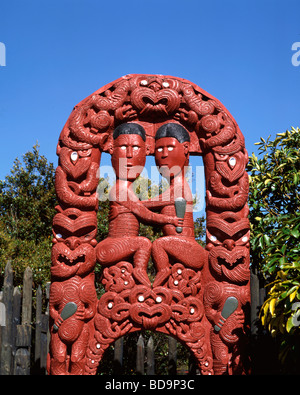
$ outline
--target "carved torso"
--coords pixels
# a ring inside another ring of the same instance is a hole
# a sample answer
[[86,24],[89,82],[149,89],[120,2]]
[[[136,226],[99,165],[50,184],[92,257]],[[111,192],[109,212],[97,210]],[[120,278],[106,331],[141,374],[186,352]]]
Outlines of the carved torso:
[[[95,374],[105,351],[115,340],[132,332],[147,329],[173,336],[186,345],[196,359],[201,374],[248,374],[241,357],[248,337],[249,326],[248,313],[250,301],[249,244],[250,231],[247,216],[248,177],[245,168],[248,158],[243,136],[232,116],[220,102],[197,86],[184,79],[159,75],[127,75],[98,90],[75,106],[61,133],[57,147],[59,159],[55,183],[59,203],[53,222],[53,239],[50,300],[50,326],[51,338],[47,369],[50,374]],[[205,169],[206,193],[206,249],[195,242],[192,204],[193,199],[182,168],[188,163],[189,155],[202,156]],[[170,173],[169,197],[140,201],[130,188],[134,178],[131,171],[137,163],[142,169],[147,155],[154,155],[163,177]],[[102,152],[110,152],[117,180],[110,192],[109,233],[107,238],[97,244],[97,189]],[[163,236],[153,241],[139,235],[140,223],[161,227]],[[94,278],[95,263],[103,266],[102,286],[106,292],[97,299]],[[151,258],[157,273],[152,284],[148,277],[147,268]],[[185,209],[182,219],[178,214],[176,197],[184,197]],[[175,181],[179,174],[184,192],[177,190]],[[172,173],[172,165],[178,165],[181,171]],[[121,159],[127,161],[123,167],[117,166]]]
[[110,202],[109,223],[109,237],[123,237],[138,236],[140,226],[138,220],[134,214],[127,208],[116,202]]

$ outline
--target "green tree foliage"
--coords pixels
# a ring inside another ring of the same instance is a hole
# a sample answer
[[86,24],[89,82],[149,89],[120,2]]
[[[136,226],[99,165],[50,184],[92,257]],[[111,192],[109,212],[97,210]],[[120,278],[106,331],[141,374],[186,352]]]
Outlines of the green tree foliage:
[[300,251],[299,247],[300,237],[300,157],[299,153],[300,141],[300,128],[277,134],[275,141],[261,139],[258,144],[259,158],[252,154],[249,161],[248,169],[250,177],[250,195],[249,199],[251,230],[252,234],[251,245],[252,264],[257,267],[267,283],[267,298],[261,309],[261,319],[264,326],[281,344],[280,359],[287,369],[293,369],[297,360],[299,370],[300,354],[300,321],[297,317],[300,313],[300,285]]
[[23,161],[16,159],[11,170],[10,174],[6,176],[5,180],[0,181],[0,257],[1,273],[3,274],[7,260],[11,260],[14,270],[16,285],[21,284],[24,270],[29,264],[32,269],[34,281],[38,284],[42,284],[49,279],[51,246],[52,232],[51,232],[53,216],[55,212],[56,199],[54,185],[54,175],[55,171],[52,163],[48,163],[47,159],[39,153],[39,146],[35,145],[32,151],[23,155]]

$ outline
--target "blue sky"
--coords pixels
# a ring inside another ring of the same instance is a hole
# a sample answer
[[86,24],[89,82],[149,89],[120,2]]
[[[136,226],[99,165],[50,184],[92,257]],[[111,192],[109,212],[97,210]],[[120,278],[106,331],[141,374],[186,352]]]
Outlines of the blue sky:
[[110,0],[26,0],[2,0],[0,7],[0,41],[6,46],[6,66],[0,67],[0,130],[2,141],[0,148],[1,161],[0,180],[8,174],[16,157],[20,157],[38,141],[41,153],[57,166],[56,145],[60,132],[74,105],[104,85],[124,75],[132,73],[162,74],[185,78],[196,84],[221,101],[237,121],[244,135],[249,154],[256,151],[254,144],[262,137],[275,134],[300,125],[300,68],[291,64],[293,42],[300,42],[300,0],[216,0],[212,1],[192,0],[130,0],[124,1]]

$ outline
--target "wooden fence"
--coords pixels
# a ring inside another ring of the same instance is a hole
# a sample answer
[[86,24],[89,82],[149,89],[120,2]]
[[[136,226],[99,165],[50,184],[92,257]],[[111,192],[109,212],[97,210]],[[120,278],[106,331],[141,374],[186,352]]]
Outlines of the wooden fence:
[[[46,286],[43,293],[40,286],[36,291],[32,287],[32,271],[28,266],[24,274],[22,293],[19,287],[13,287],[13,270],[9,261],[5,269],[3,288],[0,294],[0,375],[46,375],[46,364],[50,338],[48,329],[49,317],[49,296],[50,282]],[[155,374],[154,340],[151,336],[146,343],[141,333],[137,343],[136,358],[136,374],[145,374],[150,375]],[[265,296],[263,287],[259,283],[257,273],[251,273],[251,296],[252,300],[251,311],[251,334],[255,340],[259,335],[258,314],[259,308],[262,304]],[[178,374],[176,361],[177,357],[177,342],[173,337],[168,337],[168,374]],[[123,338],[116,340],[114,347],[114,374],[122,374],[123,360]],[[254,353],[254,358],[261,360],[261,345],[259,345],[259,354]],[[198,372],[190,366],[189,371],[193,373]]]
[[[44,306],[43,299],[49,301],[49,283],[46,287],[46,295],[43,295],[40,286],[36,291],[35,297],[33,300],[32,277],[32,271],[28,266],[24,274],[22,294],[19,287],[13,287],[13,272],[10,262],[8,262],[5,269],[3,288],[0,297],[0,375],[18,375],[45,374],[46,370],[46,363],[49,341],[48,322],[48,306]],[[33,301],[35,298],[34,313],[33,318]],[[42,313],[43,306],[46,312]]]

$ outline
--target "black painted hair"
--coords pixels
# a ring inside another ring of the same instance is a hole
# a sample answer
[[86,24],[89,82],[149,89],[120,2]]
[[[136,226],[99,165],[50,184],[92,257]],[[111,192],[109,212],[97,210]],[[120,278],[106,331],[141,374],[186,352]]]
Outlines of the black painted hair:
[[155,140],[157,140],[164,137],[173,137],[177,139],[180,143],[186,142],[186,141],[190,142],[190,136],[188,132],[184,127],[179,124],[175,123],[169,123],[162,125],[157,131],[155,136]]
[[135,123],[125,123],[118,126],[117,126],[113,133],[113,138],[116,139],[121,135],[126,134],[136,134],[140,136],[143,140],[145,143],[146,139],[146,136],[144,128],[140,125]]

